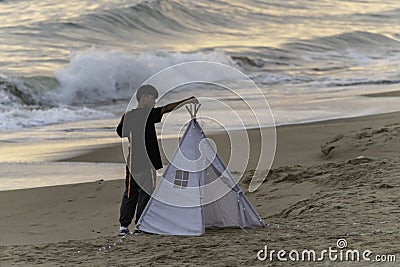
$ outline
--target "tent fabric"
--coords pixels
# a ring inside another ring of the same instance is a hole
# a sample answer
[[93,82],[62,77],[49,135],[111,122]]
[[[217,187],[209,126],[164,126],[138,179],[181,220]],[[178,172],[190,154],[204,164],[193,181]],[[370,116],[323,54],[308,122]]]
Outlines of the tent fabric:
[[140,230],[150,233],[172,235],[201,235],[205,233],[205,229],[211,227],[237,227],[244,228],[263,227],[264,223],[254,209],[217,154],[214,148],[195,119],[192,118],[181,140],[178,148],[173,155],[153,194],[136,226]]

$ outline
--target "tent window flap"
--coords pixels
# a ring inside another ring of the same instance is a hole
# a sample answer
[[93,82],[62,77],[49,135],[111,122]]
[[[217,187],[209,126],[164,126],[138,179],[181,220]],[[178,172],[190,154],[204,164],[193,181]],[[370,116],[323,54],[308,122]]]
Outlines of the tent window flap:
[[189,177],[189,173],[188,171],[176,170],[175,176],[174,185],[175,188],[179,188],[183,189],[187,188]]

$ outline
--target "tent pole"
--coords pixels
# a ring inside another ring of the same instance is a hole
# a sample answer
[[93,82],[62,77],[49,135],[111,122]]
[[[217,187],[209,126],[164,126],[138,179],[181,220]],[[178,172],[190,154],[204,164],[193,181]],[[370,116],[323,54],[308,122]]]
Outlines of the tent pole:
[[195,119],[197,115],[199,109],[201,105],[200,103],[198,104],[190,103],[192,104],[187,104],[185,107],[190,115],[191,117],[191,119]]

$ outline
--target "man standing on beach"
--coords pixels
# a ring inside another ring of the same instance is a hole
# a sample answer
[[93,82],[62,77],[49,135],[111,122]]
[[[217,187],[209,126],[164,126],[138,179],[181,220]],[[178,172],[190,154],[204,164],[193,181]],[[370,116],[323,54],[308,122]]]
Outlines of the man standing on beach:
[[131,223],[136,211],[135,225],[136,224],[148,202],[155,187],[156,180],[155,173],[156,170],[162,168],[161,158],[154,124],[160,122],[163,114],[170,112],[186,104],[199,102],[194,96],[189,98],[160,107],[154,107],[158,94],[156,88],[150,85],[143,85],[138,90],[136,96],[138,103],[137,108],[126,112],[122,117],[117,127],[116,131],[121,138],[127,137],[129,141],[129,153],[126,162],[126,179],[125,183],[126,187],[123,196],[120,209],[120,224],[119,235],[123,236],[129,233],[128,227]]

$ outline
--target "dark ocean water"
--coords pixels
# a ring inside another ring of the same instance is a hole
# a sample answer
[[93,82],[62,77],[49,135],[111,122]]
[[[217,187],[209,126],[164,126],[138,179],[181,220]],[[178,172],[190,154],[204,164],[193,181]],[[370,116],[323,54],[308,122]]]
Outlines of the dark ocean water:
[[[6,0],[0,2],[0,130],[12,130],[87,119],[108,119],[117,117],[123,112],[136,87],[156,72],[175,64],[200,60],[222,63],[240,70],[256,83],[270,103],[276,122],[282,124],[352,116],[400,110],[397,99],[388,98],[384,100],[358,97],[364,93],[399,89],[400,79],[399,69],[400,59],[400,0],[384,1],[362,0],[280,1],[276,0],[230,1],[217,0],[199,1],[135,1],[113,0],[87,1],[53,1]],[[227,100],[223,93],[217,93],[218,89],[204,86],[200,95],[205,96],[215,96],[222,101]],[[171,101],[197,92],[187,89],[191,92],[178,91],[166,98]],[[251,89],[238,87],[234,89],[252,95]],[[238,127],[233,120],[228,126]]]

